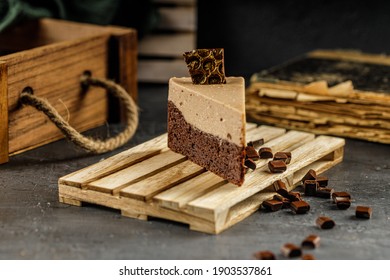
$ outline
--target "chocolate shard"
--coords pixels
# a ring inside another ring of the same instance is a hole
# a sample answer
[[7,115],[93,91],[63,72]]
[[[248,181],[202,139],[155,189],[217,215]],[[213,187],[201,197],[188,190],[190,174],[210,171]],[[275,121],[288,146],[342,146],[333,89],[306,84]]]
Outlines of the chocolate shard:
[[275,255],[272,251],[266,250],[262,251],[259,251],[254,253],[254,258],[258,260],[276,260],[276,256]]
[[318,235],[312,234],[308,236],[302,241],[301,246],[306,249],[314,249],[318,247],[319,247],[320,243],[320,237]]
[[319,187],[327,187],[328,185],[328,177],[322,176],[318,176],[316,179],[316,180],[318,183]]
[[311,254],[303,254],[301,258],[303,260],[315,260],[315,257]]
[[355,210],[355,215],[357,218],[370,219],[372,215],[372,208],[368,206],[357,206]]
[[290,207],[293,212],[297,214],[303,214],[307,213],[310,209],[310,205],[305,201],[301,200],[299,201],[295,201],[291,202]]
[[274,155],[273,160],[281,160],[285,162],[287,164],[289,164],[291,161],[291,152],[276,152]]
[[274,212],[280,210],[283,206],[283,202],[278,200],[272,199],[268,199],[270,200],[265,200],[262,204],[263,208],[267,210],[267,211],[271,211]]
[[316,171],[312,169],[310,169],[301,180],[303,184],[306,180],[316,180],[317,176]]
[[335,197],[334,200],[338,209],[342,210],[346,210],[347,209],[351,206],[351,202],[350,198],[346,197]]
[[247,146],[245,147],[246,157],[251,159],[255,161],[260,159],[259,155],[256,149],[252,146]]
[[325,216],[321,216],[316,219],[316,225],[321,229],[331,229],[335,226],[335,222],[330,218]]
[[310,196],[314,196],[318,193],[317,192],[319,185],[317,181],[315,180],[305,180],[304,183],[304,191],[305,195]]
[[288,198],[289,193],[287,189],[286,185],[283,181],[279,180],[278,180],[273,183],[273,184],[275,191],[282,196],[286,198]]
[[259,149],[259,152],[258,152],[261,159],[266,159],[273,158],[273,153],[271,148],[267,147],[263,147]]
[[197,49],[187,52],[183,54],[185,62],[186,62],[193,84],[225,84],[226,82],[225,72],[224,65],[224,48],[213,48],[211,49]]
[[273,199],[276,200],[281,201],[283,204],[282,208],[284,209],[286,208],[290,208],[290,203],[292,202],[288,199],[278,194],[274,195]]
[[330,199],[331,198],[331,194],[334,190],[333,188],[329,188],[325,187],[326,188],[318,187],[316,194],[316,197],[325,198]]
[[244,166],[250,169],[255,170],[256,168],[256,164],[252,159],[248,158],[247,158],[244,163]]
[[302,200],[301,195],[299,192],[291,191],[289,192],[288,193],[288,199],[291,201],[298,201]]
[[341,197],[351,199],[351,195],[347,192],[343,191],[335,192],[334,190],[331,194],[331,196],[334,202],[336,202],[335,200],[338,196],[339,198]]
[[282,173],[287,170],[287,167],[285,162],[281,160],[271,160],[273,161],[269,161],[268,164],[269,170],[273,173]]
[[263,140],[265,139],[261,138],[253,141],[249,141],[247,144],[247,146],[251,146],[255,148],[255,149],[259,149],[259,147],[263,145],[265,141]]
[[299,257],[302,255],[302,251],[300,247],[299,247],[294,244],[290,243],[285,243],[281,248],[281,252],[285,257],[290,258]]

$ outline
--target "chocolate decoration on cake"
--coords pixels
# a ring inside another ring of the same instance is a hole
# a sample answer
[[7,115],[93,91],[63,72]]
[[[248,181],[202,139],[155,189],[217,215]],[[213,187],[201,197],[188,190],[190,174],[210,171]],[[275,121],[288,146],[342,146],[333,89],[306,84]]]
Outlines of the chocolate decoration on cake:
[[197,49],[187,52],[183,54],[185,62],[186,62],[193,84],[199,84],[203,85],[212,84],[225,84],[226,82],[224,66],[224,48],[213,48],[211,49]]

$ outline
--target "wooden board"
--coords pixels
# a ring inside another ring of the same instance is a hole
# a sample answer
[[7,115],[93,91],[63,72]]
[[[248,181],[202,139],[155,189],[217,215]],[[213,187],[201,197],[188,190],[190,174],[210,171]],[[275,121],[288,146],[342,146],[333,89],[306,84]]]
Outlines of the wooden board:
[[258,160],[257,169],[246,174],[245,183],[240,187],[229,183],[212,173],[189,161],[183,156],[173,152],[167,148],[167,135],[165,134],[100,162],[60,178],[58,183],[59,189],[59,200],[64,203],[81,206],[83,202],[96,204],[120,210],[122,215],[134,218],[143,219],[150,217],[156,217],[188,224],[190,229],[213,234],[217,234],[244,219],[257,210],[265,199],[271,197],[274,193],[270,187],[275,181],[280,179],[285,181],[290,189],[293,189],[307,171],[311,168],[321,173],[342,161],[343,157],[344,140],[340,138],[324,136],[315,137],[314,134],[266,126],[247,125],[247,141],[264,138],[265,142],[264,146],[270,147],[275,151],[292,151],[292,160],[286,172],[279,174],[273,174],[268,171],[267,160]]
[[246,104],[248,120],[257,122],[273,124],[290,129],[298,129],[319,134],[330,134],[338,136],[355,138],[389,144],[390,140],[390,89],[388,78],[390,71],[390,57],[383,55],[366,54],[354,51],[336,51],[317,50],[289,62],[255,74],[251,78],[251,82],[247,90]]

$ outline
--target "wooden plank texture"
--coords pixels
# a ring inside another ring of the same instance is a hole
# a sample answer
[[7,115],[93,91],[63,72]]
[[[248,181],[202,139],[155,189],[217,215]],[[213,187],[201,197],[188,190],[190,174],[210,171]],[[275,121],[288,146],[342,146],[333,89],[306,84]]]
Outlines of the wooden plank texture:
[[[296,131],[286,131],[282,129],[266,126],[255,127],[248,125],[247,137],[248,141],[264,138],[264,146],[270,147],[275,151],[292,151],[292,160],[286,172],[277,174],[270,173],[267,166],[268,160],[259,160],[255,171],[246,173],[245,182],[240,188],[231,184],[216,175],[189,161],[181,155],[175,153],[166,148],[166,134],[154,139],[92,166],[60,178],[59,183],[59,197],[61,202],[79,206],[83,202],[93,203],[121,210],[122,215],[145,220],[148,216],[157,217],[189,224],[191,229],[209,233],[217,234],[237,223],[247,217],[259,208],[262,202],[275,193],[270,188],[275,181],[280,179],[286,182],[289,189],[293,189],[308,169],[312,168],[319,173],[323,172],[341,161],[343,157],[344,140],[340,138],[322,136],[315,138],[314,134]],[[148,154],[147,150],[154,146],[153,143],[160,143],[157,148],[158,154],[153,150],[148,157],[140,157],[126,162],[125,158],[137,151],[141,154]],[[104,167],[114,166],[111,171],[106,172]]]

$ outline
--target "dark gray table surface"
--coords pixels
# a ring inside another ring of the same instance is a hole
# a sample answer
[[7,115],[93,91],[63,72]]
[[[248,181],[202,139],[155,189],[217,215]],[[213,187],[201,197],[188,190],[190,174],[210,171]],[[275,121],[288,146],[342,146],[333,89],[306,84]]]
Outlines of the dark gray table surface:
[[[354,198],[351,208],[347,210],[336,210],[328,200],[310,197],[306,199],[312,207],[309,213],[304,215],[294,215],[288,210],[271,213],[259,211],[219,235],[211,235],[189,230],[188,225],[157,219],[145,221],[122,217],[118,211],[94,205],[79,207],[66,205],[58,202],[57,178],[83,168],[163,133],[166,129],[166,108],[167,86],[140,86],[140,125],[136,134],[130,142],[118,150],[102,155],[88,155],[64,139],[10,158],[10,162],[0,166],[0,259],[251,259],[254,252],[258,250],[273,250],[280,259],[280,247],[287,242],[299,244],[306,235],[317,234],[321,237],[321,247],[311,252],[317,259],[390,259],[390,146],[362,141],[347,139],[346,144],[344,161],[325,173],[330,179],[330,186],[336,189],[350,192]],[[338,225],[330,230],[320,230],[313,224],[318,215],[326,215],[332,217]],[[354,216],[355,205],[368,205],[373,207],[373,215],[371,220],[357,220]],[[115,134],[121,127],[111,126],[90,131],[90,135],[105,135],[108,131]]]

